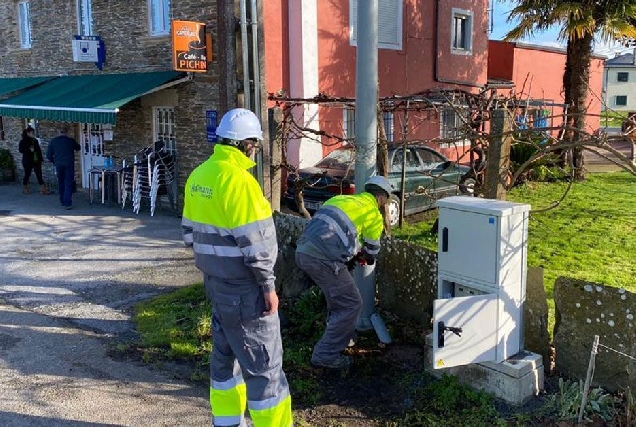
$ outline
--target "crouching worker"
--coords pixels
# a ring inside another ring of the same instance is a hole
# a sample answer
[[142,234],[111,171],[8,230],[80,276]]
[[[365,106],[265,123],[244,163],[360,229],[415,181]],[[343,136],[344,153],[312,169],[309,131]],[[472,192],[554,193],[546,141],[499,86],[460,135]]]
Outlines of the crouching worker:
[[381,176],[374,176],[365,183],[364,192],[356,195],[340,195],[331,198],[318,210],[306,226],[297,242],[296,262],[321,289],[325,296],[328,310],[327,325],[324,334],[314,348],[311,360],[313,366],[337,369],[346,369],[352,364],[352,357],[341,354],[354,336],[357,320],[362,308],[362,299],[352,276],[347,267],[354,258],[370,264],[374,262],[380,249],[380,239],[383,229],[383,220],[381,212],[391,193],[391,186],[388,180]]
[[249,171],[255,164],[251,159],[262,138],[261,121],[250,111],[239,107],[224,114],[216,133],[223,140],[215,146],[213,155],[191,173],[186,183],[182,226],[185,243],[193,246],[196,265],[203,273],[205,292],[212,302],[212,351],[210,357],[210,399],[213,426],[247,426],[244,414],[247,407],[255,427],[287,427],[292,425],[291,399],[287,380],[282,368],[283,353],[278,310],[279,301],[275,291],[273,270],[277,256],[277,243],[271,208],[260,187]]

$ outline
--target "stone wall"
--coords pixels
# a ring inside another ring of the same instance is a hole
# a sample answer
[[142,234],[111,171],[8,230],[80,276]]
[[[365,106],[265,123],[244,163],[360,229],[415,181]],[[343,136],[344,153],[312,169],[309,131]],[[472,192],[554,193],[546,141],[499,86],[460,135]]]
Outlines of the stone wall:
[[595,335],[599,335],[599,341],[601,345],[595,358],[594,383],[612,391],[636,388],[636,378],[634,374],[636,366],[629,355],[634,356],[636,352],[636,331],[634,317],[636,313],[636,295],[623,289],[607,287],[600,284],[565,278],[558,278],[555,283],[554,294],[556,318],[554,341],[556,356],[556,368],[559,373],[577,380],[586,378],[593,343]]

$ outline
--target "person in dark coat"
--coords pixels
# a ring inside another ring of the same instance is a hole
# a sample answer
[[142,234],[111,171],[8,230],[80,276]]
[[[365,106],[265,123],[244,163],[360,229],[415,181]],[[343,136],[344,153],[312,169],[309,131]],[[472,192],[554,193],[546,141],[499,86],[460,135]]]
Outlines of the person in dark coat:
[[47,149],[47,159],[55,164],[58,181],[58,185],[61,205],[67,209],[72,209],[72,195],[75,172],[75,151],[79,151],[81,147],[74,139],[68,136],[68,125],[62,125],[59,130],[60,134],[51,140]]
[[42,170],[43,156],[39,142],[35,136],[35,130],[30,126],[23,130],[21,140],[19,144],[19,152],[22,153],[22,163],[24,171],[23,184],[23,194],[30,194],[29,181],[32,173],[34,171],[39,185],[41,194],[46,195],[51,194],[46,187],[42,175]]

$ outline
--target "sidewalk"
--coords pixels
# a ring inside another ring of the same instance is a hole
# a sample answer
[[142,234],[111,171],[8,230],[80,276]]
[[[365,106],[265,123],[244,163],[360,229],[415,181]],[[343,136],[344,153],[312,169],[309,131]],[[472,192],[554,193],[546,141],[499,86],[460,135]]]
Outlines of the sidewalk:
[[170,374],[138,363],[113,360],[108,355],[108,346],[116,338],[132,333],[131,308],[138,302],[178,287],[202,281],[193,263],[191,251],[182,245],[179,221],[167,207],[150,216],[146,208],[138,215],[114,205],[88,204],[88,196],[80,192],[74,195],[74,210],[67,211],[61,207],[57,195],[43,196],[39,194],[22,195],[20,185],[0,185],[0,396],[0,426],[81,426],[96,425],[153,426],[210,426],[210,416],[207,388],[172,378]]

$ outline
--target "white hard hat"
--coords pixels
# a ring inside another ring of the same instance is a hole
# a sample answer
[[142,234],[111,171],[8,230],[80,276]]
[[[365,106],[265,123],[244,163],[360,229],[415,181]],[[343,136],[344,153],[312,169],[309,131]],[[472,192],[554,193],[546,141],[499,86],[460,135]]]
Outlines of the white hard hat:
[[260,122],[256,115],[251,111],[243,108],[236,108],[227,112],[222,118],[216,132],[217,136],[238,142],[246,139],[255,138],[263,141],[263,135]]
[[365,183],[365,190],[368,184],[369,186],[370,184],[375,185],[379,187],[385,191],[389,197],[391,194],[393,189],[392,186],[388,180],[388,179],[383,176],[375,175],[368,179]]

